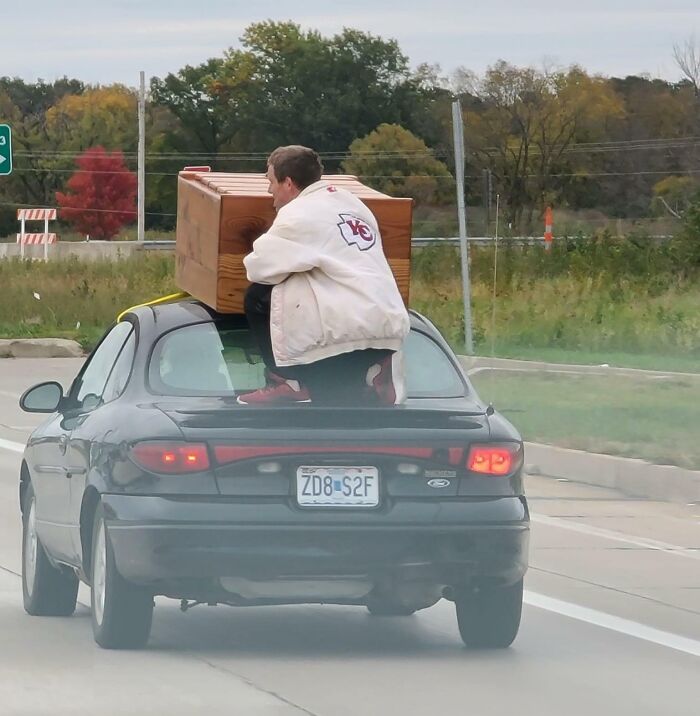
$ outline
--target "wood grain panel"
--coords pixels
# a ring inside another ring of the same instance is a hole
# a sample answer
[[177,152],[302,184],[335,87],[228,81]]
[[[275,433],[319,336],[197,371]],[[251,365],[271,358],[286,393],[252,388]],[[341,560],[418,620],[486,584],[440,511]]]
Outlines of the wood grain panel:
[[243,262],[244,254],[223,254],[219,257],[218,270],[217,301],[217,310],[223,313],[244,313],[244,296],[249,284]]
[[385,255],[392,258],[410,259],[412,219],[412,199],[363,199],[363,201],[376,217],[379,227]]
[[[268,182],[264,174],[198,173],[195,179],[212,190],[222,194],[233,193],[240,195],[268,195]],[[378,199],[383,198],[387,199],[391,197],[361,183],[354,175],[323,175],[322,179],[346,189],[358,196]]]
[[223,254],[236,253],[248,254],[252,249],[253,241],[266,232],[276,216],[270,195],[265,196],[222,196],[222,203],[219,252]]
[[202,265],[190,258],[182,254],[176,254],[176,269],[175,273],[176,283],[180,290],[187,292],[195,298],[216,309],[217,297],[217,273],[212,269]]
[[176,232],[176,253],[184,255],[205,266],[215,267],[219,251],[219,233],[221,206],[221,197],[197,183],[180,178],[178,182],[178,206]]
[[409,303],[410,291],[410,259],[392,258],[394,259],[388,259],[389,264],[396,280],[400,293],[407,307]]

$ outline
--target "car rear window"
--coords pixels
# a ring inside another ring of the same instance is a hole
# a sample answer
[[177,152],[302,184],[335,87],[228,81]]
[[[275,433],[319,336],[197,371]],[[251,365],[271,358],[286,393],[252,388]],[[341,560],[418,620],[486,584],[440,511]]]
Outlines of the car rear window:
[[441,346],[428,336],[416,330],[412,330],[405,341],[403,352],[408,396],[414,398],[421,398],[434,397],[442,398],[464,396],[466,389],[463,380],[450,359]]
[[[222,322],[207,322],[182,327],[163,335],[155,345],[149,365],[149,381],[151,389],[160,394],[179,396],[230,396],[262,387],[265,383],[264,365],[252,335],[247,328]],[[406,341],[403,351],[408,393],[409,397],[456,397],[464,394],[465,386],[453,364],[441,347],[427,335],[413,330]]]

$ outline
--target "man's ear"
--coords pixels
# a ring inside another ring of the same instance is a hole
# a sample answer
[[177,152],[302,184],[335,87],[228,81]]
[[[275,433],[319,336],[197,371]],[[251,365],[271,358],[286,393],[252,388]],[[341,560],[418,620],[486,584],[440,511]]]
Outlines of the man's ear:
[[302,192],[301,190],[290,177],[286,177],[283,183],[286,190],[289,192],[291,196],[295,196]]

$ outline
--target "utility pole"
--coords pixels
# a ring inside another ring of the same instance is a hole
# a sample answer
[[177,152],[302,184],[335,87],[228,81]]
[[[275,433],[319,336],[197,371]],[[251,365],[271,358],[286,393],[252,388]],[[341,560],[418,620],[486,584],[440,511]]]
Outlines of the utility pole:
[[474,354],[472,330],[471,299],[469,268],[469,254],[467,238],[466,210],[464,192],[464,169],[465,163],[463,122],[460,101],[456,100],[452,105],[453,130],[455,158],[455,171],[457,198],[459,229],[464,317],[465,350],[468,356]]
[[490,227],[492,200],[492,177],[490,168],[482,169],[482,196],[484,213],[485,217],[484,224],[484,236],[488,236]]
[[137,231],[137,242],[143,242],[145,237],[144,233],[145,229],[145,71],[140,71],[140,86],[138,102],[138,198],[137,216],[138,218]]

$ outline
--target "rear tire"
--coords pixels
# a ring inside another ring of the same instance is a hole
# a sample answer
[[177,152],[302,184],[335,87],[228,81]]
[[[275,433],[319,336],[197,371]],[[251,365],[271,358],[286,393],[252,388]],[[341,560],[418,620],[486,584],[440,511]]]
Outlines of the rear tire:
[[75,611],[79,581],[74,572],[55,567],[50,562],[38,537],[36,529],[36,500],[32,484],[28,484],[25,496],[25,504],[23,514],[22,569],[23,602],[25,611],[32,616],[70,616]]
[[117,570],[114,554],[105,522],[103,508],[99,505],[95,514],[93,530],[91,576],[92,586],[91,592],[92,622],[94,638],[98,645],[107,649],[136,649],[144,647],[148,641],[151,629],[153,610],[153,597],[151,593],[125,580]]
[[478,648],[506,648],[513,642],[519,630],[522,609],[523,591],[523,579],[510,586],[484,587],[471,591],[464,591],[456,595],[455,603],[459,630],[462,640],[466,646]]

